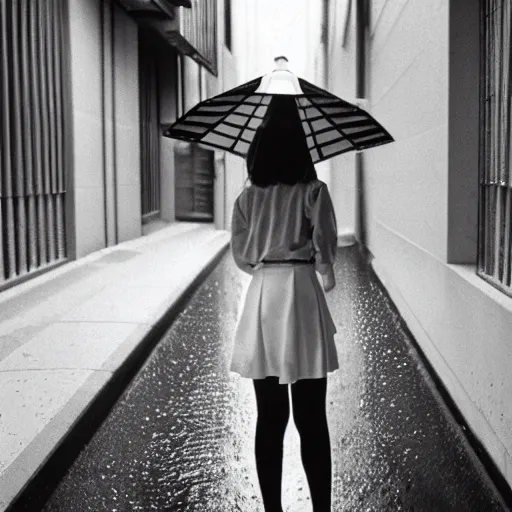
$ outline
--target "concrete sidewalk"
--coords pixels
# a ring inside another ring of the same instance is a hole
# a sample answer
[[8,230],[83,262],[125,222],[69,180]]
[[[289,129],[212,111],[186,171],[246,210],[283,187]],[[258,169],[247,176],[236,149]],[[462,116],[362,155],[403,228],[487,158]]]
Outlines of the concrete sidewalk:
[[229,233],[204,224],[176,223],[152,234],[102,250],[63,266],[0,294],[0,510],[4,510],[30,481],[91,403],[108,385],[134,352],[150,339],[158,324],[174,307],[207,268],[215,262],[229,245]]

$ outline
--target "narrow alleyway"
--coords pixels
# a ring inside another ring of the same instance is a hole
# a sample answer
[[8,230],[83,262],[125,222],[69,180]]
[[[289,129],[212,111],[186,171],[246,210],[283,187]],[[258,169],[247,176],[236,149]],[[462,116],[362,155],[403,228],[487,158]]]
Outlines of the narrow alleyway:
[[[240,300],[249,278],[237,271],[229,252],[189,303],[88,446],[83,451],[46,506],[46,512],[151,511],[251,512],[262,511],[253,455],[255,407],[252,383],[227,372],[233,332]],[[339,249],[336,265],[337,288],[327,296],[338,326],[337,341],[341,369],[329,377],[328,408],[333,454],[333,511],[493,512],[503,510],[487,481],[429,384],[394,311],[355,247]],[[285,442],[283,508],[290,512],[310,512],[308,489],[300,461],[297,432],[290,421]]]

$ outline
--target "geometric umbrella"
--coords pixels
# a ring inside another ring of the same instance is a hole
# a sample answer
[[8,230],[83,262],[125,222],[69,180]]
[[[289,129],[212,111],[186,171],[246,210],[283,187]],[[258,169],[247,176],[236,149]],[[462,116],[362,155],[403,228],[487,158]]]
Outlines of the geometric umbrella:
[[296,122],[302,126],[313,164],[352,150],[358,151],[392,142],[393,138],[368,112],[291,73],[287,68],[287,58],[282,56],[275,59],[277,68],[272,72],[199,103],[164,130],[164,135],[176,139],[199,143],[233,153],[245,157],[258,127],[274,116],[283,116],[287,112],[295,111]]

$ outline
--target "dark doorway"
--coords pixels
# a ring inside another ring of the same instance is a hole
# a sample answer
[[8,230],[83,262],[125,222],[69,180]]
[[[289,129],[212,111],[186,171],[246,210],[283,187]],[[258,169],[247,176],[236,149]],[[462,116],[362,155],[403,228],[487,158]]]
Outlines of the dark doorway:
[[187,221],[213,222],[214,172],[214,151],[202,148],[196,144],[181,142],[175,148],[175,176],[176,210],[175,215],[177,220]]

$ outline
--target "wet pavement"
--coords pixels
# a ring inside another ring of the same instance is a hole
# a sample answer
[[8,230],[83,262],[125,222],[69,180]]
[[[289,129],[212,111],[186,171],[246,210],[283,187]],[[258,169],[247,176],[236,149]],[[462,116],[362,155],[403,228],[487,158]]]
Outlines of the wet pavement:
[[[250,279],[236,268],[229,252],[201,287],[169,331],[51,497],[44,510],[48,512],[100,511],[253,512],[262,511],[253,453],[256,416],[252,382],[227,371],[239,304]],[[336,339],[341,369],[328,377],[328,412],[333,459],[333,511],[489,512],[504,511],[486,476],[470,453],[458,428],[447,413],[400,324],[397,314],[355,247],[340,248],[335,269],[338,286],[326,296],[338,329]],[[285,439],[283,506],[287,512],[311,512],[309,494],[300,459],[298,435],[290,419]]]

